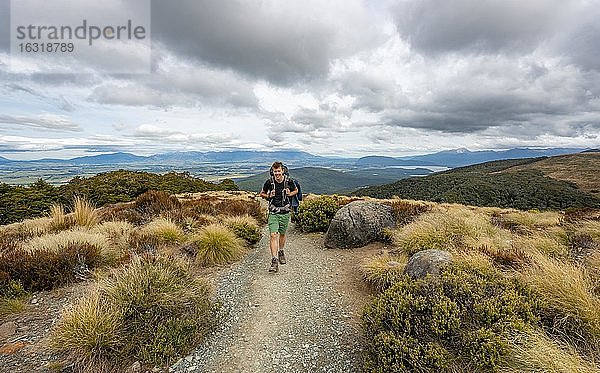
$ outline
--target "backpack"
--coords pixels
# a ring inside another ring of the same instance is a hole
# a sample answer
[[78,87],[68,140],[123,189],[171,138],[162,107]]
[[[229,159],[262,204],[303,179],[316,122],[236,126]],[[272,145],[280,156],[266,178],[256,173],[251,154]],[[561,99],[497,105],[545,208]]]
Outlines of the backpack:
[[[284,178],[284,185],[288,185],[287,184],[290,179],[294,184],[298,191],[297,194],[289,198],[286,196],[288,202],[285,206],[280,208],[278,207],[272,206],[269,200],[269,211],[276,212],[288,210],[288,212],[290,208],[296,213],[297,213],[299,205],[302,200],[302,195],[299,181],[290,177],[289,170],[287,166],[284,165],[282,166]],[[269,170],[271,184],[274,191],[275,185],[274,175],[272,167]]]

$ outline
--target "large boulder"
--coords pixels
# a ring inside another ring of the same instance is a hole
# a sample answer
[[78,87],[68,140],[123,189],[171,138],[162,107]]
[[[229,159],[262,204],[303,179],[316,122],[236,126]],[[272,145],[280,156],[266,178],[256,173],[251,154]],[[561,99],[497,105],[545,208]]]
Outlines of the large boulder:
[[383,228],[395,226],[395,221],[391,207],[380,203],[369,201],[354,201],[340,208],[331,222],[325,237],[325,246],[329,248],[349,248],[360,247],[381,238]]
[[451,263],[452,259],[450,253],[446,251],[434,249],[426,249],[418,252],[412,255],[404,269],[404,273],[409,275],[413,279],[417,279],[424,278],[428,273],[436,276],[440,274],[440,270]]

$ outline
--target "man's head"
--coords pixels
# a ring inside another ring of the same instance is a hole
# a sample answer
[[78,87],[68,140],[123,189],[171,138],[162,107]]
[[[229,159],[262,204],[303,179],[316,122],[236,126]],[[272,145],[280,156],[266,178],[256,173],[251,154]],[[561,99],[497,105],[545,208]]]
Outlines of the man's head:
[[272,164],[273,175],[274,175],[276,179],[281,179],[281,178],[283,175],[283,163],[279,161],[277,161]]

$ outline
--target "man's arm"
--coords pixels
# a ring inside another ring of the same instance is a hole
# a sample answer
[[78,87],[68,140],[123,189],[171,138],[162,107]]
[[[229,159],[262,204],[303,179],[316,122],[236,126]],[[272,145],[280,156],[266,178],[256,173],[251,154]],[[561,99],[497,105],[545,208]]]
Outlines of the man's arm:
[[[292,180],[290,179],[288,182],[288,188],[286,188],[286,192],[288,197],[291,197],[297,194],[298,192],[298,190]],[[292,187],[292,189],[289,188]]]
[[263,188],[259,194],[261,198],[267,199],[273,197],[275,193],[275,191],[269,189],[268,180],[263,186]]

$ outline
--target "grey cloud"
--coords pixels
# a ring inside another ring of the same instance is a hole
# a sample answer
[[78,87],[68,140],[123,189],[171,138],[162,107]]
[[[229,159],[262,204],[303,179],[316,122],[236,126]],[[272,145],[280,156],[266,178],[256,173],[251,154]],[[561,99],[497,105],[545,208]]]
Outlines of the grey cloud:
[[324,8],[338,5],[334,12],[320,11],[314,7],[317,3],[308,3],[301,11],[295,2],[270,3],[258,1],[239,1],[179,0],[167,2],[156,0],[152,4],[152,30],[153,40],[178,53],[205,61],[214,65],[231,68],[239,72],[280,84],[289,84],[295,81],[321,77],[327,74],[330,60],[372,46],[379,36],[369,24],[369,19],[358,1],[321,3]]
[[567,56],[571,62],[581,67],[586,70],[591,70],[600,71],[600,45],[598,41],[600,40],[600,24],[598,21],[600,14],[600,4],[597,2],[591,2],[588,6],[583,8],[578,17],[574,18],[570,27],[565,30],[555,38],[552,50],[556,55]]
[[409,41],[414,48],[427,54],[454,51],[490,52],[527,50],[535,46],[542,40],[548,39],[561,27],[577,4],[578,0],[530,0],[526,1],[514,0],[494,0],[482,2],[478,0],[458,0],[448,1],[428,0],[402,1],[393,8],[395,22],[400,35]]
[[0,123],[11,125],[31,127],[34,128],[41,128],[56,131],[81,131],[80,127],[67,118],[66,117],[52,114],[42,114],[35,116],[17,116],[0,114]]
[[164,127],[151,125],[141,125],[134,132],[133,137],[137,139],[156,141],[159,141],[164,144],[183,144],[192,145],[196,144],[205,145],[226,146],[232,141],[237,139],[237,136],[229,133],[187,133],[180,131],[175,131]]
[[110,83],[96,87],[90,96],[90,100],[106,104],[115,104],[131,106],[144,106],[148,105],[160,107],[179,106],[195,107],[206,104],[223,105],[230,105],[234,107],[258,107],[258,99],[254,93],[252,84],[229,71],[210,70],[197,67],[195,68],[179,68],[166,72],[158,72],[150,76],[127,81],[125,86]]

